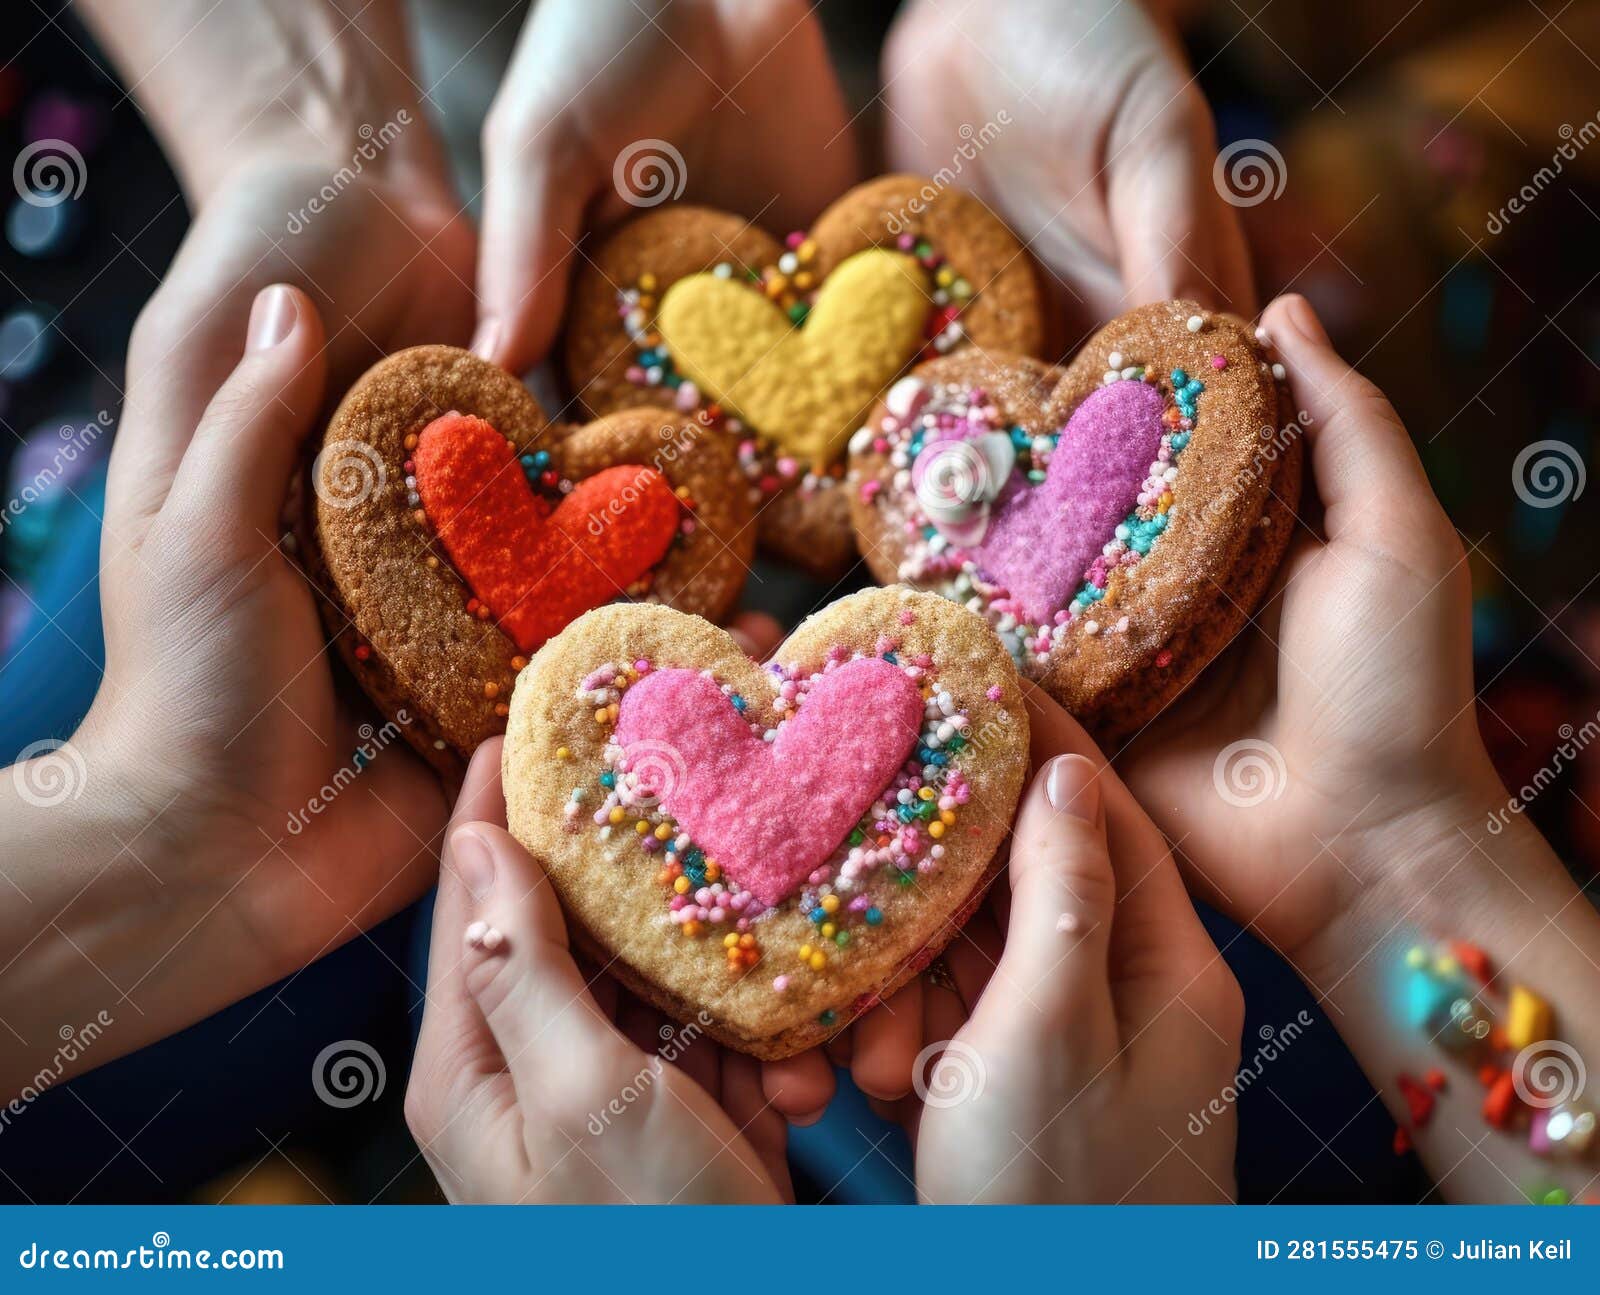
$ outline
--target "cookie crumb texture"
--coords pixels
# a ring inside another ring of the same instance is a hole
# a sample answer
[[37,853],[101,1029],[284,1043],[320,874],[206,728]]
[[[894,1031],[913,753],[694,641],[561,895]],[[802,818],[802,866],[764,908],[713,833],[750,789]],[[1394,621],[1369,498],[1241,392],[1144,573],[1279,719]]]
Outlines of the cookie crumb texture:
[[661,207],[630,222],[603,244],[577,277],[564,342],[565,367],[574,394],[595,415],[648,403],[701,413],[726,433],[737,449],[764,548],[816,575],[836,575],[856,557],[842,484],[845,444],[878,394],[916,362],[976,345],[1034,356],[1044,346],[1044,314],[1036,269],[1016,238],[977,198],[921,177],[895,174],[857,186],[832,205],[811,228],[779,239],[729,213],[686,205]]
[[1065,370],[1022,356],[969,352],[928,362],[893,386],[852,440],[847,495],[862,551],[875,577],[938,591],[989,620],[1024,675],[1037,680],[1105,744],[1126,737],[1150,722],[1246,624],[1291,538],[1301,479],[1303,427],[1293,418],[1279,428],[1280,396],[1273,368],[1243,322],[1178,300],[1138,308],[1101,329]]
[[723,439],[694,417],[663,409],[631,409],[580,427],[549,423],[533,397],[513,375],[458,348],[424,345],[380,361],[352,387],[330,421],[313,473],[307,566],[327,596],[318,603],[340,654],[370,697],[440,772],[458,777],[478,742],[504,730],[514,679],[532,651],[581,611],[618,598],[661,602],[716,619],[732,608],[753,552],[749,507],[735,457]]
[[502,764],[510,830],[535,855],[557,888],[577,938],[597,951],[629,988],[679,1020],[694,1021],[724,1044],[765,1059],[786,1057],[822,1042],[922,969],[959,930],[998,869],[996,854],[1014,814],[1028,759],[1028,724],[1015,667],[984,620],[934,594],[896,587],[853,594],[804,621],[765,667],[747,659],[727,633],[699,618],[652,605],[610,606],[587,613],[543,647],[517,681]]

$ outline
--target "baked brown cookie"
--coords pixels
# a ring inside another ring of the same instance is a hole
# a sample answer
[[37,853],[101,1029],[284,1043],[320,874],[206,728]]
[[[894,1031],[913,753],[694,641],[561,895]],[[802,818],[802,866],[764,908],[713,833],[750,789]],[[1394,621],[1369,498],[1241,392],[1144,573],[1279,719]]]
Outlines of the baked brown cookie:
[[679,1020],[695,1022],[724,1044],[762,1058],[784,1057],[817,1045],[922,969],[958,931],[998,867],[996,853],[1012,819],[1028,760],[1028,724],[1016,671],[992,629],[980,618],[937,596],[900,587],[862,591],[833,604],[800,625],[765,668],[747,659],[727,633],[701,619],[659,607],[620,604],[589,612],[548,643],[517,679],[504,751],[503,776],[510,831],[536,856],[560,895],[575,933],[627,987]]
[[1032,359],[974,352],[928,362],[893,387],[851,444],[848,496],[861,550],[876,577],[937,590],[988,617],[1018,664],[1106,744],[1136,732],[1182,691],[1246,623],[1290,540],[1301,479],[1301,424],[1279,425],[1281,376],[1241,321],[1180,300],[1137,308],[1100,330],[1065,370]]
[[662,207],[630,222],[603,244],[577,277],[564,340],[565,367],[574,394],[592,414],[663,403],[711,415],[738,447],[764,547],[816,575],[837,576],[855,557],[840,485],[846,441],[883,390],[919,359],[977,346],[1033,356],[1043,346],[1044,316],[1036,269],[1018,241],[978,198],[920,177],[895,174],[860,185],[835,202],[809,231],[780,240],[735,215],[688,205]]
[[695,417],[646,407],[623,411],[581,427],[548,422],[537,402],[513,375],[460,349],[426,345],[398,353],[378,363],[352,387],[333,416],[313,468],[308,564],[326,594],[323,615],[339,651],[368,694],[440,771],[457,775],[479,741],[504,729],[513,680],[537,647],[584,611],[617,598],[666,603],[716,620],[732,608],[753,555],[754,530],[741,474],[726,438]]

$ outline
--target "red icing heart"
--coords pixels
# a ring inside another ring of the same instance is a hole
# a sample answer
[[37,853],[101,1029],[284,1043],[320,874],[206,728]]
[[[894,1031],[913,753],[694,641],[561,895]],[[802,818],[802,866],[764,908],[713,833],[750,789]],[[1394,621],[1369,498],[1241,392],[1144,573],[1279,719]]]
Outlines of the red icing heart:
[[579,482],[554,510],[530,488],[512,444],[483,419],[453,412],[434,420],[421,432],[414,455],[414,473],[423,509],[457,571],[522,651],[530,653],[582,613],[614,599],[662,558],[679,528],[679,502],[663,475],[652,467],[623,465],[607,468]]
[[666,667],[645,675],[624,694],[614,735],[641,784],[727,874],[769,907],[778,904],[830,855],[888,785],[917,740],[923,712],[922,694],[901,668],[882,659],[860,657],[818,677],[796,715],[780,724],[774,741],[765,742],[714,681],[698,670]]

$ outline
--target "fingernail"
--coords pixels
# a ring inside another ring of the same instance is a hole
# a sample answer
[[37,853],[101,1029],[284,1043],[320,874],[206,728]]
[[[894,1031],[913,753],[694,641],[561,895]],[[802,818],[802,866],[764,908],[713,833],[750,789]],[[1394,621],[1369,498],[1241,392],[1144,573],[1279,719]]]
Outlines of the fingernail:
[[247,328],[247,352],[258,352],[271,349],[286,339],[294,327],[297,315],[296,306],[292,292],[283,285],[271,285],[257,293],[253,301]]
[[494,857],[489,845],[479,833],[469,827],[458,830],[451,836],[449,845],[450,865],[466,886],[475,901],[482,902],[493,888],[495,873]]
[[473,353],[484,360],[493,362],[501,331],[499,322],[491,318],[486,318],[480,322],[474,335],[470,348]]
[[1311,304],[1303,297],[1297,295],[1288,299],[1286,314],[1292,329],[1304,339],[1316,345],[1325,346],[1331,345],[1330,340]]
[[1101,796],[1098,776],[1094,765],[1085,757],[1074,755],[1053,757],[1044,772],[1046,797],[1053,808],[1068,815],[1088,821],[1097,820]]

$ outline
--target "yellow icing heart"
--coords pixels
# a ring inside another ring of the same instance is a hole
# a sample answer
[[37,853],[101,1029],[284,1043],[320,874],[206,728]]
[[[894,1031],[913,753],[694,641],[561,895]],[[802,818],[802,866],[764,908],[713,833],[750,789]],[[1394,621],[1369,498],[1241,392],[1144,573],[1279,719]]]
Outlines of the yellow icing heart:
[[874,248],[849,257],[826,278],[802,327],[796,329],[778,307],[746,285],[703,272],[676,281],[663,296],[656,324],[677,368],[706,394],[787,451],[821,468],[836,459],[876,398],[920,350],[929,301],[925,276],[912,257]]

